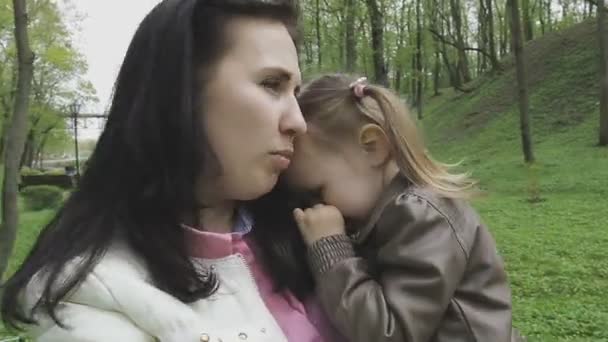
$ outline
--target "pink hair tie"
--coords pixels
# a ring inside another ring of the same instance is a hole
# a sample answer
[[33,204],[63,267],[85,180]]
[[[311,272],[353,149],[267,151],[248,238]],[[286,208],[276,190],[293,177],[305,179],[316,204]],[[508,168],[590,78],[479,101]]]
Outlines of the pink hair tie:
[[364,92],[367,85],[367,78],[365,77],[360,77],[360,78],[353,82],[349,85],[349,88],[351,88],[354,94],[357,98],[361,99],[365,96]]

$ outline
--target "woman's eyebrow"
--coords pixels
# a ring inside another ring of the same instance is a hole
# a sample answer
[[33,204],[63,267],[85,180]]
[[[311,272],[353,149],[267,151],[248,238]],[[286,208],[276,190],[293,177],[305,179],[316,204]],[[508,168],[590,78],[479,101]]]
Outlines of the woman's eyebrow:
[[[261,69],[262,74],[263,73],[272,73],[277,74],[278,77],[283,81],[290,81],[295,78],[294,77],[293,73],[286,69],[282,67],[278,66],[272,66],[268,67],[265,67]],[[295,80],[298,85],[302,82],[299,79]]]

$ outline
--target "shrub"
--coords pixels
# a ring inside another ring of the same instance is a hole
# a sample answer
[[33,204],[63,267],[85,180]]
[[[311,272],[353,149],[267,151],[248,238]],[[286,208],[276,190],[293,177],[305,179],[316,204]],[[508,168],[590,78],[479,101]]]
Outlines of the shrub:
[[20,173],[22,176],[37,175],[42,175],[43,173],[42,171],[35,169],[27,167],[22,167]]
[[45,209],[51,209],[56,208],[63,202],[63,191],[60,187],[45,185],[28,186],[22,190],[21,195],[23,198],[26,210],[35,211]]

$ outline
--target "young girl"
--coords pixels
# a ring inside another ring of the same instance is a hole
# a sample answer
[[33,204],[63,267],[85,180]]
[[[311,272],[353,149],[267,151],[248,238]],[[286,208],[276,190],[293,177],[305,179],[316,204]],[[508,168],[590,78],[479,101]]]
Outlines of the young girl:
[[304,88],[298,100],[308,125],[307,134],[296,138],[294,159],[285,176],[286,183],[294,190],[317,194],[320,203],[308,209],[295,209],[294,217],[309,249],[309,261],[317,283],[317,292],[332,321],[350,341],[482,341],[503,342],[519,340],[512,328],[510,292],[505,272],[491,235],[465,200],[473,189],[473,183],[466,175],[450,173],[448,166],[434,161],[428,154],[402,101],[387,89],[342,75],[328,75],[316,79]]

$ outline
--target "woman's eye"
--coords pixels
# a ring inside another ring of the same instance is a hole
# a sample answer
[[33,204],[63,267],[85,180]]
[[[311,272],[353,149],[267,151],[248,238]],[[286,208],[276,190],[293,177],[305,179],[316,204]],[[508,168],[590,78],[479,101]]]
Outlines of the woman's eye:
[[282,85],[281,81],[277,79],[268,79],[263,81],[262,80],[261,84],[264,88],[268,89],[274,92],[278,92],[280,89]]

